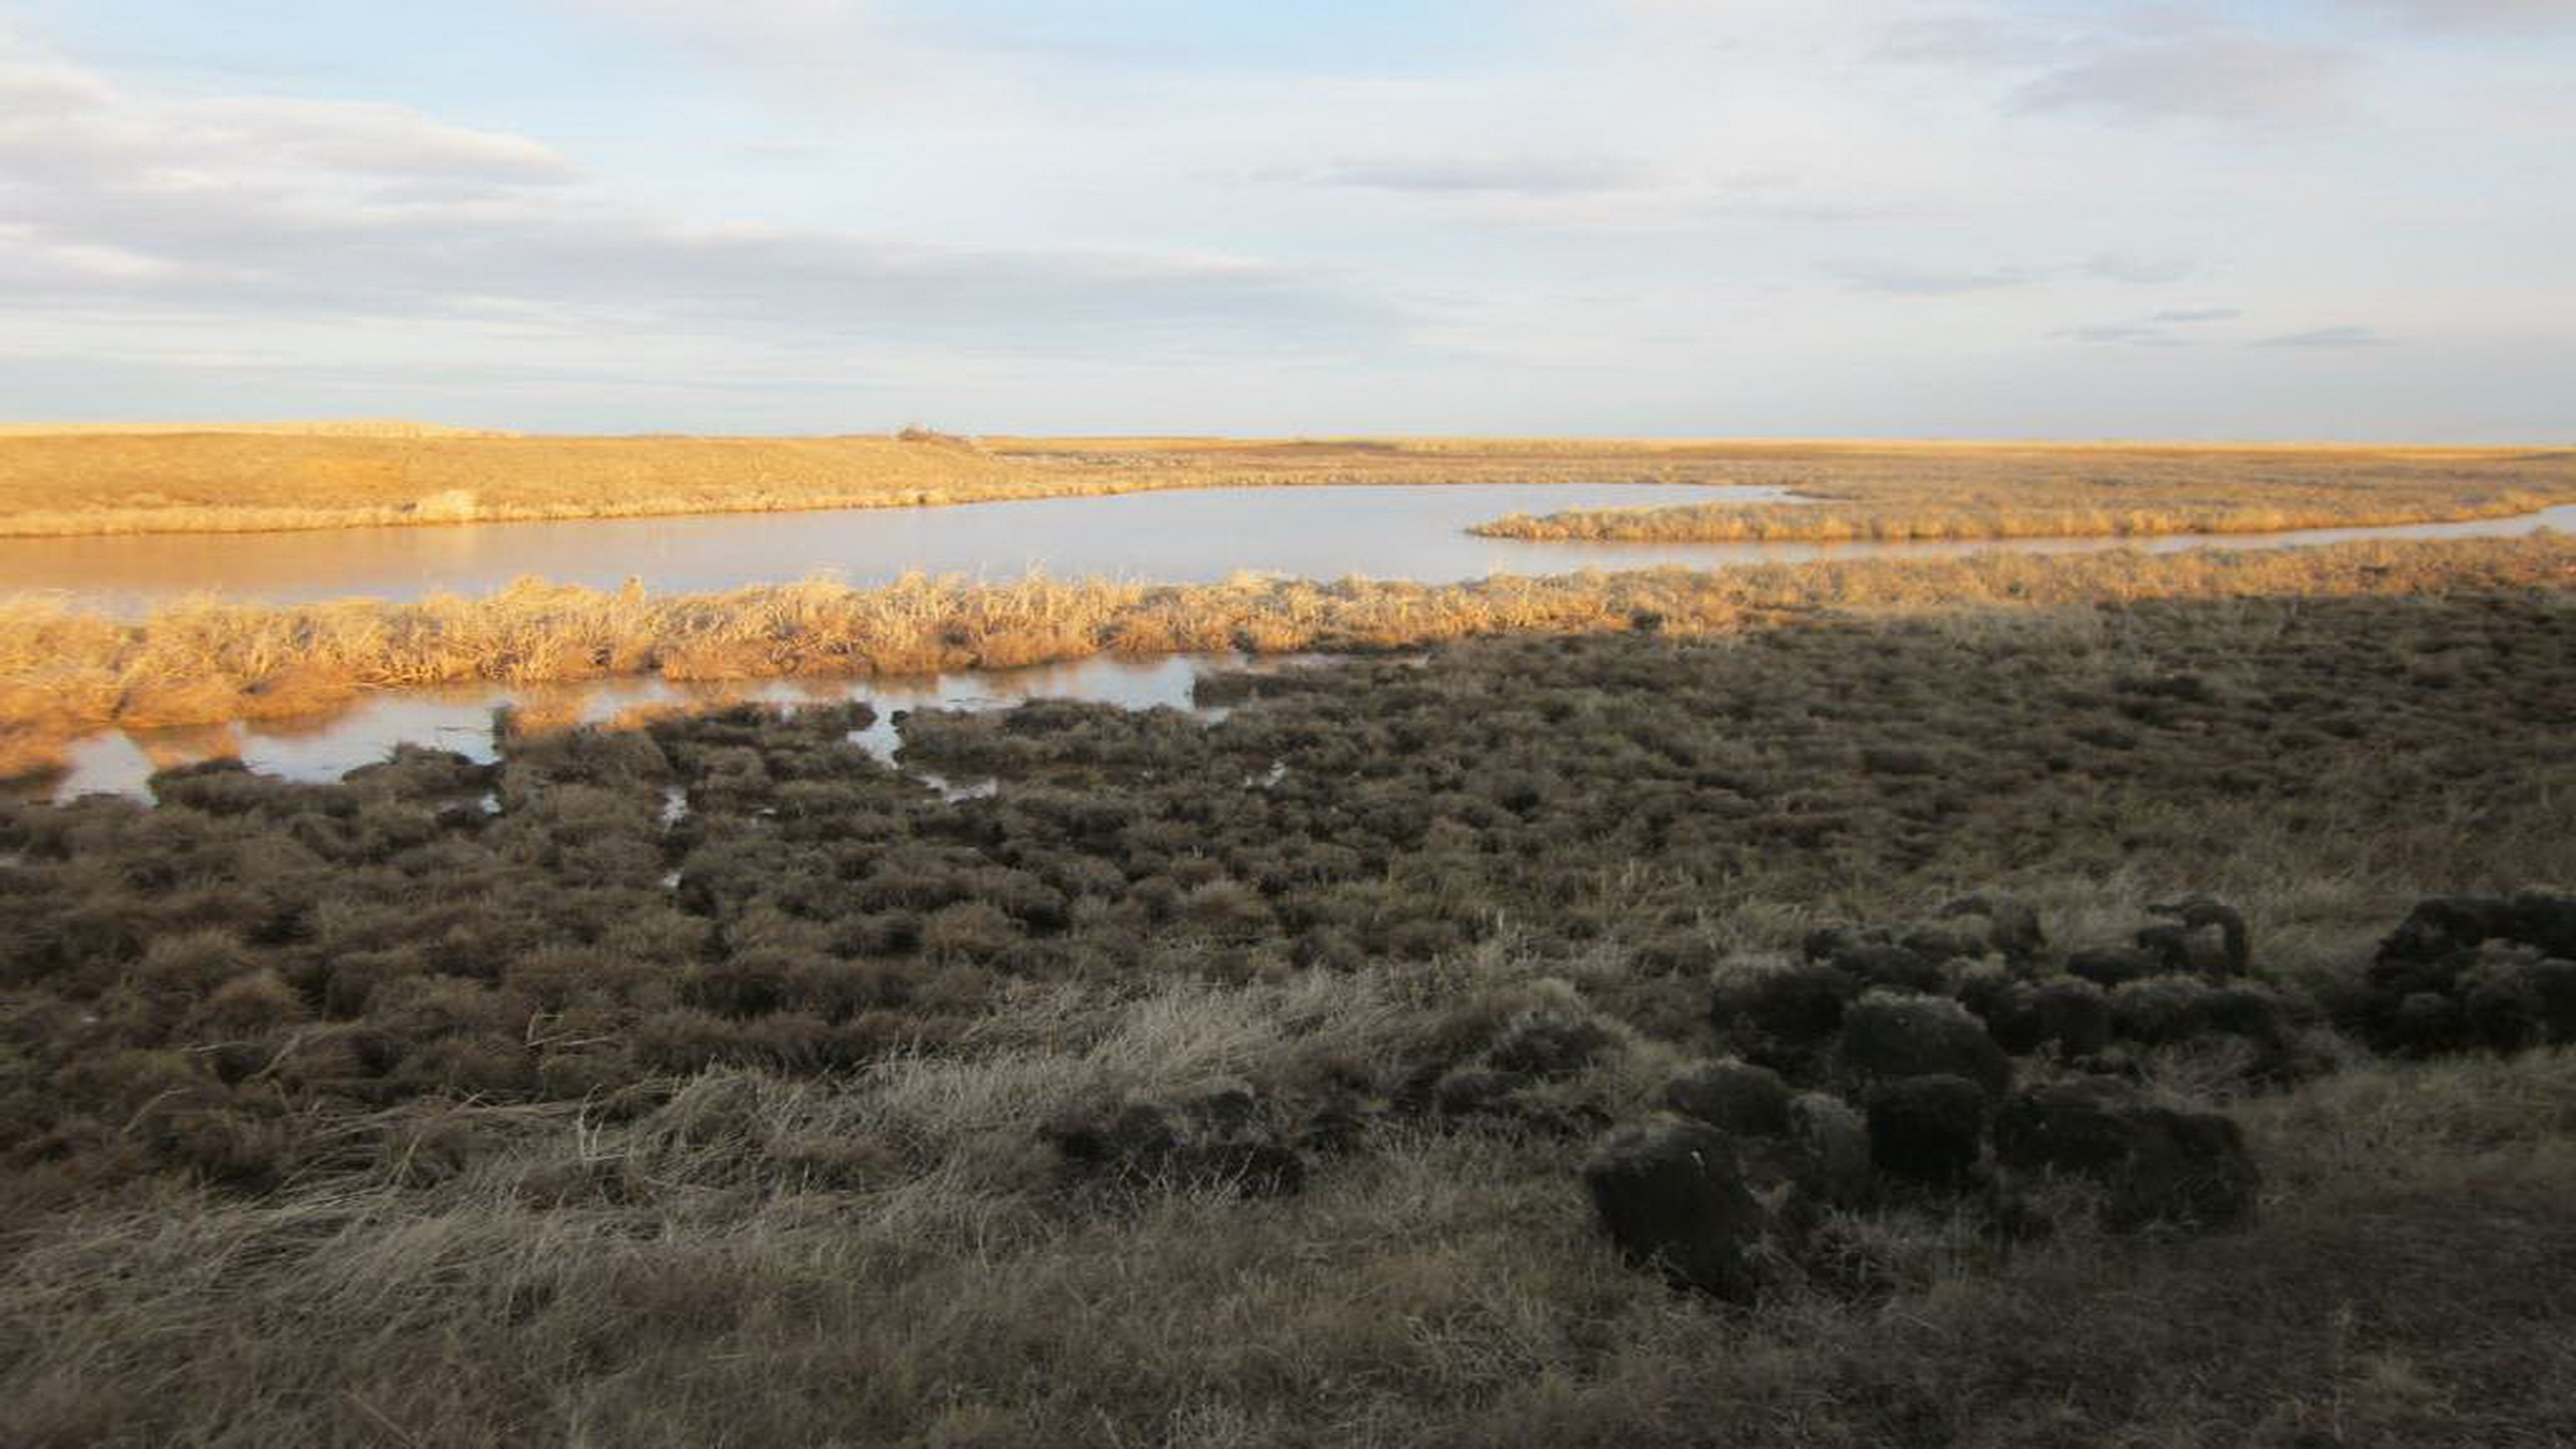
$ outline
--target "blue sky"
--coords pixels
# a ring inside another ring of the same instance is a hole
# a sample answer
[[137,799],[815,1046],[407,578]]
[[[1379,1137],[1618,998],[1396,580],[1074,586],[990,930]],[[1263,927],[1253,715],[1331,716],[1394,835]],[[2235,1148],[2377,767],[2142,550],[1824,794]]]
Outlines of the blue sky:
[[0,421],[376,416],[557,430],[860,431],[920,422],[963,431],[2554,439],[2576,431],[2576,0],[2284,0],[2224,5],[1745,0],[1333,0],[1295,5],[1014,0],[448,0],[434,7],[291,0],[0,0]]

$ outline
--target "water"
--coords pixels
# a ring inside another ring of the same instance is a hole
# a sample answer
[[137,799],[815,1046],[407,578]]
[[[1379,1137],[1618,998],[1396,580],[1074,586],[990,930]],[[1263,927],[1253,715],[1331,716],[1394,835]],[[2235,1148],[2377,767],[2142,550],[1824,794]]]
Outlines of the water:
[[1009,579],[1036,567],[1062,579],[1096,575],[1163,582],[1215,582],[1246,570],[1329,580],[1352,575],[1444,583],[1502,573],[1530,575],[1675,566],[1701,568],[1833,558],[1952,556],[1996,548],[2055,553],[2129,547],[2157,553],[2205,547],[2250,548],[2356,539],[2502,536],[2576,527],[2576,506],[2474,522],[2232,535],[1901,542],[1541,542],[1473,537],[1465,528],[1514,512],[1705,502],[1798,502],[1768,487],[1601,483],[1597,484],[1330,485],[1178,491],[934,507],[239,534],[0,540],[0,589],[64,589],[87,606],[137,613],[155,600],[207,590],[283,602],[355,596],[407,599],[438,591],[483,594],[526,575],[613,589],[632,576],[659,593],[713,590],[831,573],[858,585],[883,584],[911,571]]
[[[66,589],[90,604],[131,611],[156,599],[203,591],[285,602],[364,595],[408,600],[435,591],[483,594],[526,575],[613,589],[632,576],[657,593],[708,591],[829,573],[865,587],[915,571],[1001,578],[1041,569],[1058,578],[1104,576],[1166,582],[1216,582],[1243,570],[1332,579],[1350,575],[1448,582],[1502,573],[1561,572],[1593,564],[1636,568],[1661,560],[1630,545],[1565,545],[1476,538],[1466,528],[1513,512],[1542,513],[1578,508],[1795,500],[1770,487],[1600,483],[1596,484],[1331,485],[1170,491],[946,506],[214,535],[152,535],[0,540],[0,588]],[[1661,558],[1698,559],[1700,553],[1662,549]]]
[[[1205,719],[1221,718],[1225,708],[1196,706],[1191,688],[1200,671],[1290,668],[1312,661],[1308,657],[1217,654],[1135,658],[1101,656],[1069,663],[931,677],[839,681],[797,680],[697,686],[643,678],[560,685],[480,685],[383,692],[329,715],[198,727],[105,731],[73,743],[68,774],[43,780],[33,793],[60,800],[98,791],[143,797],[153,771],[213,757],[238,757],[254,769],[295,779],[328,780],[386,757],[398,742],[448,749],[486,763],[496,757],[492,711],[513,705],[525,719],[552,725],[612,722],[653,710],[747,700],[801,703],[864,699],[876,706],[877,720],[851,738],[864,749],[892,763],[900,741],[893,712],[921,708],[996,709],[1034,698],[1068,698],[1144,708],[1161,705],[1185,709]],[[918,774],[951,798],[989,793],[990,782]]]

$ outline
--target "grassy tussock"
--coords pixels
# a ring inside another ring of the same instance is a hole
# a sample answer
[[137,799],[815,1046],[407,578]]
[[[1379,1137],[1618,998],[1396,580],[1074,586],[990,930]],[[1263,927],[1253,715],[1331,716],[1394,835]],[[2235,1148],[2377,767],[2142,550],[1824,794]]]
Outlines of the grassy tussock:
[[2142,450],[2010,451],[1846,456],[1808,472],[1763,469],[1759,480],[1789,484],[1816,501],[1794,505],[1699,504],[1569,511],[1540,517],[1513,515],[1472,529],[1485,536],[1544,541],[1781,542],[1896,541],[2267,533],[2301,529],[2466,521],[2523,514],[2576,499],[2576,454],[2497,451],[2446,455],[2375,454],[2363,451]]
[[[2205,888],[2245,906],[2266,980],[2347,976],[2414,897],[2576,876],[2566,808],[2576,620],[2564,581],[2434,596],[2214,597],[1801,624],[1713,638],[1516,638],[1207,684],[1238,706],[1220,722],[1059,703],[906,719],[906,759],[1003,777],[997,794],[954,803],[848,745],[864,709],[750,710],[503,741],[497,767],[415,750],[335,784],[292,784],[209,767],[162,776],[157,799],[0,808],[0,1367],[11,1443],[1266,1445],[2544,1444],[2576,1414],[2576,1059],[2563,1052],[2406,1067],[2369,1061],[2270,1097],[2184,1056],[2146,1064],[2163,1097],[2227,1101],[2251,1132],[2268,1184],[2260,1223],[2242,1236],[2108,1240],[2070,1212],[2047,1239],[2000,1243],[1948,1209],[1902,1198],[1836,1212],[1837,1277],[1784,1280],[1753,1310],[1719,1309],[1624,1268],[1593,1228],[1574,1169],[1589,1122],[1633,1114],[1680,1063],[1709,1054],[1710,979],[1829,920],[1911,918],[1968,889],[2026,899],[2060,945],[2120,940],[2145,902]],[[1302,1194],[1247,1198],[1220,1181],[1082,1176],[1049,1140],[1062,1117],[1230,1093],[1311,1161]],[[1445,1116],[1426,1089],[1536,1026],[1586,1028],[1599,1047],[1499,1120]]]
[[68,732],[108,724],[169,725],[312,713],[363,689],[478,681],[562,681],[651,672],[676,681],[922,673],[1062,661],[1104,653],[1395,649],[1512,632],[1600,633],[1645,626],[1702,635],[1821,612],[1908,613],[1984,607],[2041,608],[2137,599],[2360,595],[2556,583],[2576,567],[2576,539],[2544,535],[2519,540],[2351,544],[2299,550],[2062,556],[1991,554],[1951,560],[1873,560],[1742,569],[1497,578],[1455,585],[1245,578],[1205,587],[1027,578],[1007,585],[918,577],[873,590],[817,581],[675,597],[525,582],[484,598],[440,596],[401,605],[366,600],[279,607],[198,599],[161,606],[139,624],[98,616],[45,596],[0,600],[0,742],[30,759]]
[[2077,1231],[2003,1259],[1903,1210],[1848,1224],[1907,1285],[1885,1308],[1790,1293],[1749,1314],[1717,1312],[1626,1270],[1594,1239],[1557,1144],[1474,1134],[1383,1137],[1292,1204],[1245,1204],[1218,1194],[1152,1194],[1104,1217],[1053,1212],[1008,1152],[960,1150],[932,1170],[853,1177],[829,1150],[895,1124],[938,1144],[1011,1142],[1099,1081],[1103,1048],[1136,1052],[1122,1079],[1184,1087],[1207,1061],[1250,1071],[1323,1045],[1382,1050],[1405,983],[1374,974],[1313,990],[1151,993],[1118,1006],[1048,994],[1003,1008],[997,1030],[1060,1046],[996,1061],[989,1091],[976,1072],[901,1060],[820,1089],[732,1071],[700,1076],[640,1122],[600,1122],[576,1110],[454,1106],[414,1123],[420,1136],[479,1141],[471,1166],[424,1179],[414,1156],[252,1199],[187,1194],[62,1218],[17,1234],[0,1280],[0,1357],[20,1442],[715,1443],[1558,1445],[2047,1443],[2538,1443],[2572,1412],[2565,1290],[2576,1262],[2563,1196],[2575,1182],[2576,1065],[2562,1054],[2478,1067],[2364,1068],[2247,1111],[2273,1186],[2265,1220],[2248,1235],[2174,1244],[2109,1242]]

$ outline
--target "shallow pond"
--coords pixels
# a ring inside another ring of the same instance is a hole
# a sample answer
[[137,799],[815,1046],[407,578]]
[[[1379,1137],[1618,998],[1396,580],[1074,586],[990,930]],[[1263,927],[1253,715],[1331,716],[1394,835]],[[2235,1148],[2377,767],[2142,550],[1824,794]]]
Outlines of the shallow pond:
[[[1165,582],[1216,582],[1243,570],[1322,578],[1353,576],[1447,582],[1495,574],[1564,572],[1597,563],[1634,568],[1663,560],[1625,545],[1563,545],[1472,537],[1466,528],[1513,512],[1688,503],[1788,501],[1779,489],[1604,482],[1600,484],[1326,485],[1184,490],[942,506],[215,535],[156,535],[0,540],[0,579],[13,588],[63,589],[127,609],[151,599],[205,590],[283,601],[363,595],[407,599],[431,592],[487,593],[525,575],[613,589],[632,576],[657,593],[708,591],[829,573],[861,586],[888,582],[910,571],[1008,579],[1038,568],[1057,578],[1104,576]],[[1666,557],[1695,561],[1706,552],[1655,550]]]

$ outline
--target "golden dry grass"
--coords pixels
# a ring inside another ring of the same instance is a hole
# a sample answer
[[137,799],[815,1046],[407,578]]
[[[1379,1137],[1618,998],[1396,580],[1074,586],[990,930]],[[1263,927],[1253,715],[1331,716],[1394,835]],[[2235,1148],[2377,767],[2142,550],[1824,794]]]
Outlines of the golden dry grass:
[[1799,504],[1711,504],[1576,510],[1539,517],[1515,515],[1478,526],[1473,533],[1518,539],[1728,542],[1981,539],[2265,533],[2299,529],[2461,521],[2523,514],[2576,499],[2576,450],[2410,450],[2105,446],[2097,448],[1853,449],[1807,458],[1777,457],[1747,469],[1741,481],[1791,486],[1813,501]]
[[957,438],[916,428],[892,438],[539,437],[374,423],[285,429],[0,430],[0,535],[230,531],[938,504],[1177,488],[1353,484],[1643,482],[1775,485],[1828,501],[1824,508],[1702,514],[1651,527],[1760,528],[1766,532],[1522,534],[1518,536],[1803,537],[1991,536],[2003,532],[2162,532],[2213,524],[2242,528],[2483,516],[2576,497],[2576,456],[2511,449],[1454,439],[1310,440]]
[[1507,444],[1247,443],[1128,440],[1066,444],[1015,440],[990,446],[921,428],[898,435],[803,438],[573,437],[479,434],[373,425],[292,431],[0,431],[0,535],[49,536],[143,532],[241,532],[363,526],[933,505],[1178,488],[1310,484],[1621,480],[1694,481],[1711,465],[1640,448]]
[[776,440],[222,433],[121,433],[0,436],[0,534],[31,535],[265,530],[938,503],[1033,494],[1013,470],[961,444],[865,437]]

